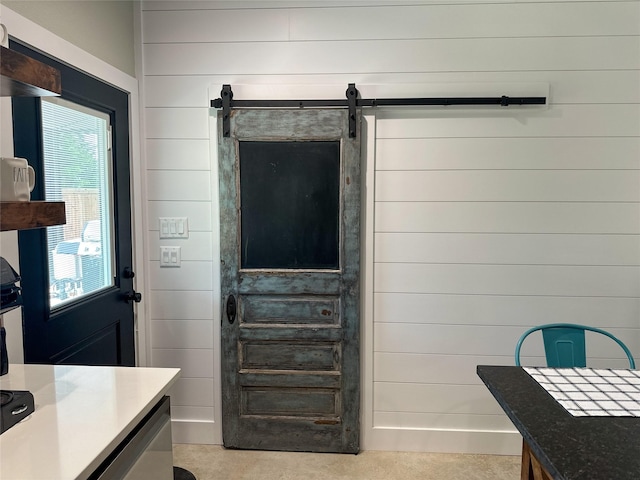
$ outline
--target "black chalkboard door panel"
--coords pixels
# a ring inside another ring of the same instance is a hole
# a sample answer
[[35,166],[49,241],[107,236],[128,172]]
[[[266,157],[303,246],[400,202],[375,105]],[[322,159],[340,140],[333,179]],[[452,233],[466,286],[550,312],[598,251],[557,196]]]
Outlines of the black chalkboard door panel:
[[240,141],[239,146],[241,198],[241,268],[313,268],[338,269],[339,229],[340,141],[310,142],[261,142]]
[[223,137],[220,128],[218,133],[221,242],[223,438],[226,448],[299,451],[357,453],[359,449],[359,421],[360,391],[359,381],[360,185],[360,120],[357,138],[349,138],[346,110],[236,110],[231,117],[231,137]]

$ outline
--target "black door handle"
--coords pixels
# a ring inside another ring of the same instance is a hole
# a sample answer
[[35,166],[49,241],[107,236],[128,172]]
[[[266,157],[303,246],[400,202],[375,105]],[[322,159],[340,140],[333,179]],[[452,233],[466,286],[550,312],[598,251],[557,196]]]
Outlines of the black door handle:
[[131,302],[132,301],[136,303],[140,303],[142,298],[142,294],[135,291],[129,291],[124,294],[124,298],[127,303]]
[[135,273],[132,271],[130,267],[125,267],[125,268],[122,275],[123,275],[124,278],[129,279],[133,278],[135,277]]
[[226,312],[228,320],[230,324],[233,324],[235,320],[237,308],[236,300],[234,296],[230,294],[227,299],[226,306]]

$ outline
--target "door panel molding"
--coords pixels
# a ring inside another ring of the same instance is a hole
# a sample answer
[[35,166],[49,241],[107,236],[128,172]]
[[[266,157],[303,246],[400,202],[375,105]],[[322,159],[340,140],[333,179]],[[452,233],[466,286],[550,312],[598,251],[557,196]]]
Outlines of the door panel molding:
[[104,365],[116,365],[120,363],[120,350],[119,346],[120,322],[116,322],[108,326],[66,349],[50,357],[51,364],[88,364],[93,363],[91,360],[99,356],[104,355],[104,352],[109,352],[109,356],[104,358]]
[[287,277],[284,271],[274,272],[266,271],[258,272],[253,271],[249,272],[243,271],[238,288],[238,293],[265,294],[277,294],[286,290],[286,291],[300,295],[311,294],[339,294],[342,282],[339,274],[335,273],[302,271],[295,278]]
[[339,323],[339,296],[333,295],[298,296],[290,298],[285,296],[251,295],[243,295],[239,304],[243,321],[247,324],[261,324],[271,322],[277,319],[279,323],[284,324],[292,323],[305,324],[333,325]]
[[[339,140],[344,137],[344,127],[334,121],[346,113],[344,109],[338,110],[318,109],[312,110],[306,109],[304,110],[269,110],[269,115],[265,115],[266,110],[235,110],[231,111],[232,123],[231,137],[239,141],[250,139],[254,141],[290,141],[294,140],[315,141],[324,141]],[[297,125],[293,130],[290,125]]]

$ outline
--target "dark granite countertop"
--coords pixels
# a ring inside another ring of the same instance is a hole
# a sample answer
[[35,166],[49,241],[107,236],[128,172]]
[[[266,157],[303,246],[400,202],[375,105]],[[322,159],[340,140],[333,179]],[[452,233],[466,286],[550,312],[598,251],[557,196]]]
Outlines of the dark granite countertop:
[[540,462],[554,479],[571,480],[640,480],[640,417],[573,417],[519,366],[481,366],[477,366],[477,373],[527,442]]

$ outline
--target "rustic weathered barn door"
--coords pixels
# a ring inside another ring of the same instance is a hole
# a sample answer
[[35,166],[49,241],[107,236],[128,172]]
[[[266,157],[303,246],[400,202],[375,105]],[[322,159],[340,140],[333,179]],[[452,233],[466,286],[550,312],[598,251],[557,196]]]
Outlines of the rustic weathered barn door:
[[348,138],[348,111],[340,109],[248,110],[232,111],[229,137],[224,137],[220,118],[218,123],[221,236],[223,438],[225,447],[249,449],[356,453],[359,449],[359,324],[360,122],[358,118],[356,138]]

